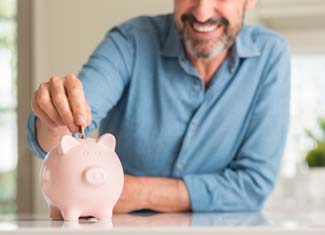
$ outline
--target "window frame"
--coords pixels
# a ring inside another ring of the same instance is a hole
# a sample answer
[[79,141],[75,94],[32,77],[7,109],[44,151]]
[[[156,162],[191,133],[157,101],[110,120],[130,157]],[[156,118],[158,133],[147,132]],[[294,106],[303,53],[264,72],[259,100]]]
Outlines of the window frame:
[[33,19],[32,21],[33,0],[27,0],[21,1],[17,0],[17,53],[18,57],[17,64],[17,113],[18,135],[18,148],[17,181],[17,194],[16,198],[17,206],[17,213],[33,213],[34,209],[33,196],[34,186],[33,173],[34,169],[32,155],[29,149],[26,139],[27,134],[26,123],[27,118],[30,111],[30,103],[32,92],[33,62],[32,57],[33,59]]

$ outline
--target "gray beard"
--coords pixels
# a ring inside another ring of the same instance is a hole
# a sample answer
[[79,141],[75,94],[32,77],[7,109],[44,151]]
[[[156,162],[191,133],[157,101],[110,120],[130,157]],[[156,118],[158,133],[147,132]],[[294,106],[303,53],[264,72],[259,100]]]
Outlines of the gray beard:
[[208,59],[213,58],[220,55],[224,50],[229,49],[233,44],[235,39],[231,39],[224,33],[219,40],[215,43],[214,47],[210,50],[205,52],[195,50],[195,46],[199,44],[205,43],[204,40],[197,39],[191,40],[187,34],[184,29],[183,39],[185,47],[187,51],[192,57],[197,58],[201,58]]

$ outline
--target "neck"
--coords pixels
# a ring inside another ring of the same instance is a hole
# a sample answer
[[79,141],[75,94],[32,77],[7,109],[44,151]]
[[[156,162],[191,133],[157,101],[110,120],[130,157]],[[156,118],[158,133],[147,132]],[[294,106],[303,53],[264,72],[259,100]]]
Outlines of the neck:
[[188,57],[191,62],[196,69],[204,83],[207,88],[208,84],[223,62],[227,56],[228,50],[226,50],[217,56],[212,58],[195,58],[188,53],[187,54]]

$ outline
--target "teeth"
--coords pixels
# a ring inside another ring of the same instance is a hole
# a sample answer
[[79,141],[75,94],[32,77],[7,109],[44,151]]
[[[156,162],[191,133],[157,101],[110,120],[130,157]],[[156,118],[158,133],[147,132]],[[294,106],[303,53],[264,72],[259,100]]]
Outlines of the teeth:
[[197,31],[200,32],[210,32],[214,31],[217,27],[216,25],[205,25],[193,24],[193,28]]

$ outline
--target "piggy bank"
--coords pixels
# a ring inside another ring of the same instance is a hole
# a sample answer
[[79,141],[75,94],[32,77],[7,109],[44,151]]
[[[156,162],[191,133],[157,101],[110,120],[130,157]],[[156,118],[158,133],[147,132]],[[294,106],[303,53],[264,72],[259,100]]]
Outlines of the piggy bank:
[[91,138],[77,139],[68,135],[63,136],[60,142],[49,151],[42,164],[40,174],[40,185],[42,193],[49,206],[50,217],[53,219],[76,220],[80,217],[86,217],[90,216],[99,219],[111,219],[113,208],[119,198],[123,188],[124,180],[124,175],[120,160],[115,152],[115,139],[113,135],[109,134],[105,134],[96,140]]

